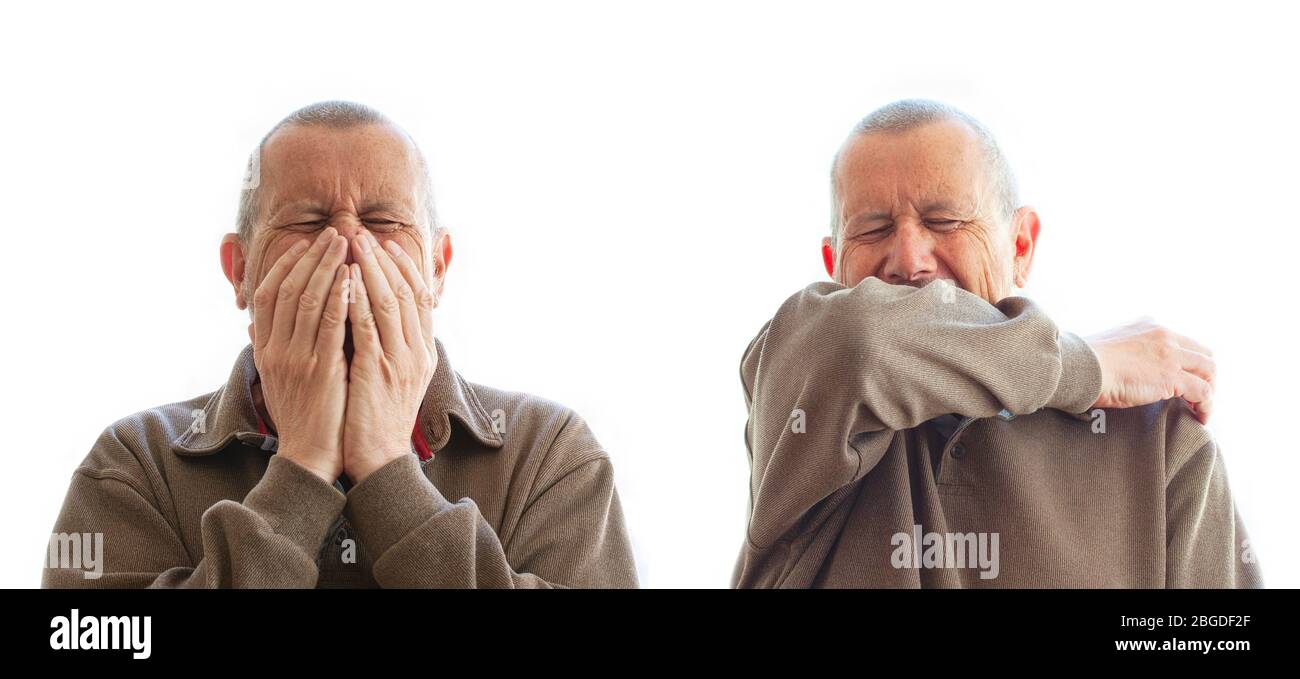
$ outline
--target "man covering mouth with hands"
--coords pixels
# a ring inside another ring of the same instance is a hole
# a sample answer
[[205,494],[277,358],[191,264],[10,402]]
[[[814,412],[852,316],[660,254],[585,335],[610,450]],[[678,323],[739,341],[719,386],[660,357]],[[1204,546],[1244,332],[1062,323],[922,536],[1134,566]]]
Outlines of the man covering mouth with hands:
[[277,124],[255,150],[240,208],[239,231],[222,239],[222,265],[240,308],[250,308],[249,345],[240,356],[227,384],[213,393],[131,415],[106,429],[76,473],[54,530],[55,536],[103,534],[102,573],[94,577],[68,564],[46,564],[44,587],[636,587],[636,571],[608,456],[578,415],[545,399],[471,384],[451,368],[431,320],[452,256],[451,236],[436,225],[427,168],[418,148],[402,130],[373,109],[349,102],[324,102],[300,109]]

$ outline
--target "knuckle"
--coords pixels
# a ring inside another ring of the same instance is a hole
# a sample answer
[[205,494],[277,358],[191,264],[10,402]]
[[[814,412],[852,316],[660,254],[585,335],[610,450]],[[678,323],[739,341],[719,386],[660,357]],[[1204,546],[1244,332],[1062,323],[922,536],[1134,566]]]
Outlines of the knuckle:
[[328,306],[322,313],[320,323],[321,330],[328,329],[332,330],[342,325],[344,319],[341,313],[337,310]]
[[277,301],[280,303],[285,303],[294,301],[298,295],[298,293],[291,284],[285,283],[278,289],[277,296]]
[[436,301],[433,292],[425,288],[417,297],[417,305],[423,310],[432,310],[435,306]]
[[273,303],[276,298],[276,292],[264,286],[261,286],[255,291],[253,299],[255,305],[264,307]]
[[298,306],[301,311],[312,311],[320,307],[322,300],[315,294],[310,291],[305,291],[298,297]]

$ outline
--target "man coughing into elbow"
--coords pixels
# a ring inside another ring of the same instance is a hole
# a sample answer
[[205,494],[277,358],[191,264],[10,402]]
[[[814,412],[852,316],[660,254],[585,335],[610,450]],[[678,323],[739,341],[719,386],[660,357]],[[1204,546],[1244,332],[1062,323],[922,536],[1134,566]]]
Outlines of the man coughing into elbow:
[[1012,292],[1027,284],[1041,223],[1035,210],[1019,204],[1012,172],[991,134],[976,119],[936,101],[909,100],[890,104],[866,117],[843,144],[832,166],[832,230],[821,248],[830,281],[810,285],[788,299],[755,337],[742,359],[742,379],[749,411],[746,434],[751,466],[749,521],[732,584],[745,587],[1259,587],[1262,579],[1228,488],[1224,459],[1204,425],[1211,411],[1216,368],[1208,350],[1194,341],[1150,323],[1131,324],[1088,340],[1059,329],[1035,303]]

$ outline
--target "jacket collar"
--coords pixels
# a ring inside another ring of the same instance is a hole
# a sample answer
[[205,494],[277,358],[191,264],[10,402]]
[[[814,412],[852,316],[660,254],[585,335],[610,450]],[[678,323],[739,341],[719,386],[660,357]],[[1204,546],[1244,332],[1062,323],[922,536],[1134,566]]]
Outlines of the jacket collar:
[[[235,440],[258,447],[269,448],[266,444],[267,436],[259,432],[257,414],[253,404],[251,387],[257,377],[252,345],[248,344],[237,359],[226,384],[216,391],[202,409],[194,412],[192,426],[170,444],[176,454],[186,456],[204,456],[220,452]],[[438,452],[448,444],[452,433],[451,417],[455,417],[478,442],[493,449],[503,446],[502,436],[494,429],[492,420],[485,411],[474,390],[451,366],[442,343],[435,339],[438,356],[437,370],[428,388],[418,416],[418,421],[432,452]]]

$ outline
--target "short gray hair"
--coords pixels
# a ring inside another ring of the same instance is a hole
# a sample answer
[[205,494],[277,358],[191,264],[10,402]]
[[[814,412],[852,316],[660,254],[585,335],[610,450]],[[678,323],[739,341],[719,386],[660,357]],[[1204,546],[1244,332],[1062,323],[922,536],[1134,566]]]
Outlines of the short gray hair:
[[389,126],[400,132],[410,140],[418,158],[420,174],[421,208],[428,232],[435,235],[439,230],[435,212],[429,168],[425,158],[418,146],[408,134],[379,111],[363,104],[347,101],[334,100],[319,102],[300,108],[279,121],[262,139],[247,160],[245,179],[242,186],[236,222],[238,237],[247,245],[251,245],[254,234],[255,221],[259,208],[259,191],[262,153],[267,142],[281,128],[292,125],[301,126],[324,126],[341,129],[370,124]]
[[[876,132],[903,132],[931,123],[956,120],[966,124],[979,138],[996,202],[998,216],[1009,223],[1019,205],[1018,187],[1011,167],[992,133],[974,117],[950,105],[926,99],[907,99],[893,102],[873,111],[855,125],[848,138]],[[840,205],[839,182],[837,171],[840,154],[837,150],[831,165],[831,235],[834,246],[838,248],[842,214]]]

